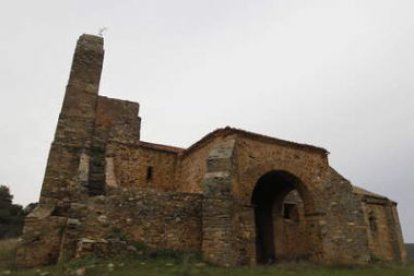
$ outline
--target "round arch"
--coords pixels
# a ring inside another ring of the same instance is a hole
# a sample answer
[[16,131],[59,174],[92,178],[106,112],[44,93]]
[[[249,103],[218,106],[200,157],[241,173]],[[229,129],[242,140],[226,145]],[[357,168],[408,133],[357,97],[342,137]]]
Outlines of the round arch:
[[271,263],[277,260],[288,259],[301,259],[308,255],[309,247],[307,224],[305,218],[305,213],[310,212],[313,207],[313,200],[307,188],[299,178],[287,171],[273,170],[262,175],[257,181],[252,193],[251,202],[254,207],[255,224],[256,232],[256,259],[257,263]]

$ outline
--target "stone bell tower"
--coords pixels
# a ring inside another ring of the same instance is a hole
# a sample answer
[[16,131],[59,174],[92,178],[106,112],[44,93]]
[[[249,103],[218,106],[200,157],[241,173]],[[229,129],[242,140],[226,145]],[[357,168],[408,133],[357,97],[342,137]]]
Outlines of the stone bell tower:
[[45,176],[40,199],[40,204],[51,204],[61,206],[66,205],[75,200],[73,197],[82,196],[83,189],[82,185],[87,185],[88,177],[90,173],[88,167],[90,152],[92,149],[98,94],[104,55],[103,38],[85,34],[79,37],[73,58],[71,71],[60,115],[59,116],[55,137],[50,150]]
[[110,142],[119,143],[139,143],[140,126],[139,107],[138,103],[109,98],[98,95],[104,56],[104,41],[102,37],[84,34],[79,37],[74,54],[69,78],[53,142],[50,149],[38,207],[26,217],[23,233],[23,242],[16,252],[16,263],[21,266],[32,266],[50,264],[73,257],[75,242],[83,233],[81,222],[87,214],[84,209],[89,199],[95,196],[106,195],[108,178],[106,170],[112,166],[107,166],[107,159],[111,152],[108,145]]

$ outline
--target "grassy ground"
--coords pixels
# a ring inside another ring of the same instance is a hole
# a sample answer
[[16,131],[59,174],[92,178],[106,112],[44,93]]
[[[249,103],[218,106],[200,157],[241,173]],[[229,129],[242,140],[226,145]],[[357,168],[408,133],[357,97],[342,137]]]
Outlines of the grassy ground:
[[54,266],[31,269],[14,269],[13,264],[14,252],[17,240],[8,240],[6,241],[0,241],[0,275],[70,275],[97,275],[101,276],[108,275],[175,275],[255,275],[303,275],[316,276],[369,275],[392,275],[401,276],[414,275],[414,264],[402,266],[381,264],[383,265],[372,265],[365,267],[350,267],[346,268],[317,266],[306,263],[282,264],[268,266],[246,267],[226,268],[207,265],[201,261],[197,255],[193,254],[184,254],[171,251],[158,251],[146,252],[133,258],[131,257],[103,261],[92,258],[87,258],[66,263]]

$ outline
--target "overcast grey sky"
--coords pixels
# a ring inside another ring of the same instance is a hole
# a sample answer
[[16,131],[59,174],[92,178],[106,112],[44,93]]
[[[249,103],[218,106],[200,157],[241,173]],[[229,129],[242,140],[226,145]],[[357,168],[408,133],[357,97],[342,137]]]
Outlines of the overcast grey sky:
[[106,54],[100,94],[140,102],[142,119],[142,140],[187,147],[212,130],[228,125],[293,141],[317,145],[330,150],[330,164],[355,184],[397,200],[406,241],[414,242],[413,192],[414,188],[413,166],[414,162],[414,54],[414,1],[390,0],[322,0],[318,1],[300,0],[173,0],[130,1],[80,0],[2,0],[0,12],[0,154],[0,183],[9,185],[17,203],[24,204],[38,200],[49,148],[53,137],[77,38],[83,33],[97,34],[100,28],[108,27],[105,37]]

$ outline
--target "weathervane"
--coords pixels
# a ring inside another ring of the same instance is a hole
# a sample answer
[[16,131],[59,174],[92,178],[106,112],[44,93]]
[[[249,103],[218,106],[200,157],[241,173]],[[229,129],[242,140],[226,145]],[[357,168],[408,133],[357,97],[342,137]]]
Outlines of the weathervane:
[[102,27],[104,28],[100,28],[98,34],[99,36],[103,37],[104,32],[105,32],[109,29],[106,27]]

